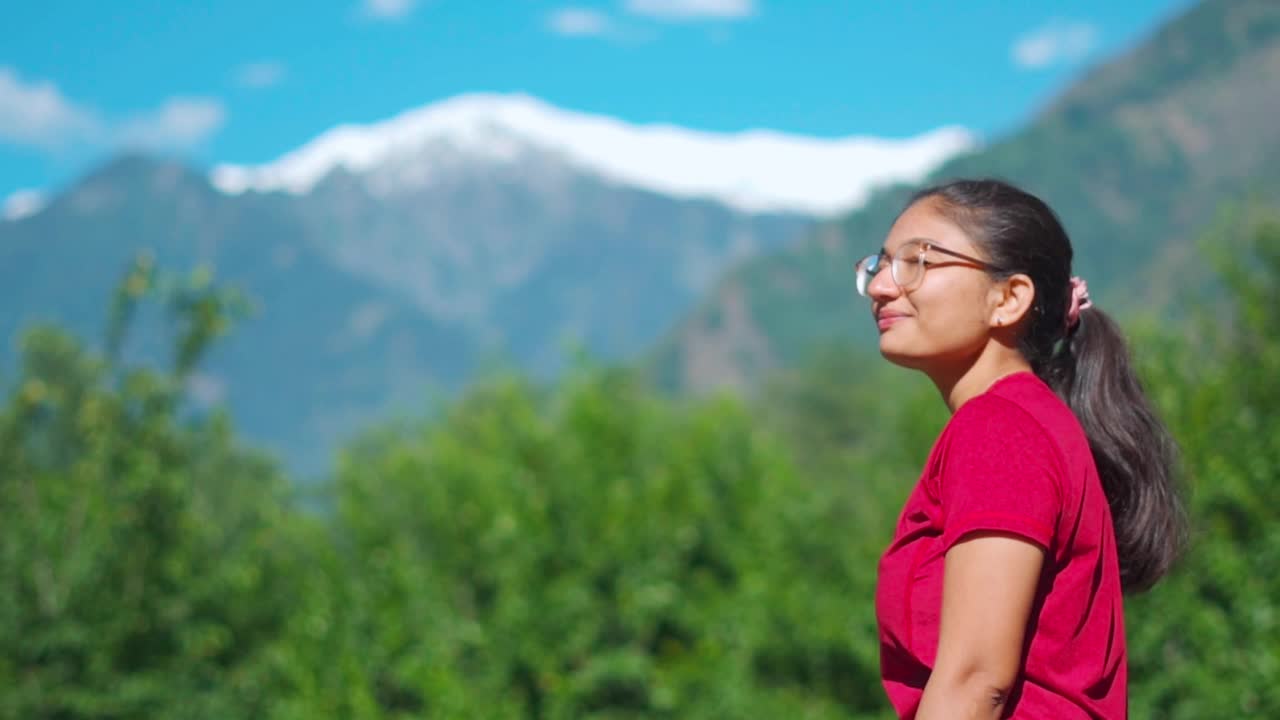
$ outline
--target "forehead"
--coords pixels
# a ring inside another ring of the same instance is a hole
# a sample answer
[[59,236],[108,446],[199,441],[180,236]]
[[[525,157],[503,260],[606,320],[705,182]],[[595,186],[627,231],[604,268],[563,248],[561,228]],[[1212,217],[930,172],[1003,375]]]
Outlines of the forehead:
[[897,218],[885,240],[884,249],[891,253],[904,243],[913,239],[924,240],[954,251],[972,253],[978,250],[965,231],[940,211],[935,201],[926,198],[913,204]]

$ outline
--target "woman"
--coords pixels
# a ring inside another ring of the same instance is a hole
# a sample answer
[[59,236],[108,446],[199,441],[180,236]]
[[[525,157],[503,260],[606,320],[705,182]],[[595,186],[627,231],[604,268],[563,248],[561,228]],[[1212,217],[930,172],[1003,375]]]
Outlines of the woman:
[[858,263],[858,290],[871,298],[881,353],[893,363],[922,371],[934,382],[952,412],[899,519],[894,538],[880,562],[877,596],[883,683],[895,709],[902,718],[1125,718],[1128,710],[1122,592],[1146,590],[1167,571],[1182,545],[1184,520],[1174,481],[1175,446],[1142,393],[1117,326],[1090,303],[1085,282],[1071,276],[1072,247],[1056,215],[1039,199],[999,180],[957,181],[918,192],[893,225],[880,252]]

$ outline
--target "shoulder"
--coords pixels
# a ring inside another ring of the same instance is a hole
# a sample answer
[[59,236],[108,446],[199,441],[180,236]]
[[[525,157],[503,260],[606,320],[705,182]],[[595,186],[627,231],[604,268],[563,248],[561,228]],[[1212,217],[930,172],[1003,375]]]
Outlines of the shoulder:
[[1016,399],[992,391],[971,399],[956,411],[948,425],[948,432],[954,439],[967,440],[981,439],[994,440],[1012,437],[1025,441],[1032,441],[1038,444],[1050,441],[1049,432],[1036,409]]
[[952,423],[961,431],[967,433],[1001,431],[1053,443],[1053,437],[1064,422],[1074,423],[1074,415],[1057,394],[1035,375],[1025,372],[1001,379],[986,392],[965,403],[953,416]]
[[[1067,466],[1060,448],[1041,417],[1043,412],[1034,384],[1023,378],[1011,382],[1003,381],[989,391],[968,401],[956,412],[948,426],[947,439],[931,475],[944,519],[943,547],[949,547],[970,531],[985,530],[1013,533],[1028,539],[1045,548],[1051,548],[1067,493]],[[1010,386],[1026,385],[1032,400],[1023,400],[1022,389],[1009,393]]]
[[1032,466],[1058,480],[1065,472],[1067,466],[1062,444],[1057,436],[1063,413],[1074,420],[1069,410],[1054,393],[1037,378],[1029,374],[1003,380],[987,392],[968,401],[954,414],[945,431],[947,437],[942,453],[944,462],[956,468],[980,468],[986,472],[1007,472]]

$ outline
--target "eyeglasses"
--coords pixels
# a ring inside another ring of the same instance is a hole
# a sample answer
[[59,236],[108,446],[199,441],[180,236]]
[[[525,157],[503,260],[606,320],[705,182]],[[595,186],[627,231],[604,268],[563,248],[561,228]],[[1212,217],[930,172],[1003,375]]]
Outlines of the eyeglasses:
[[926,254],[931,251],[961,259],[981,269],[1001,272],[1001,268],[981,260],[940,247],[924,240],[912,239],[902,244],[890,259],[883,250],[876,254],[865,257],[856,264],[856,285],[858,293],[863,296],[867,296],[870,282],[884,267],[887,258],[893,280],[898,287],[904,291],[908,291],[918,286],[923,279],[927,267],[933,265],[954,264],[926,261]]

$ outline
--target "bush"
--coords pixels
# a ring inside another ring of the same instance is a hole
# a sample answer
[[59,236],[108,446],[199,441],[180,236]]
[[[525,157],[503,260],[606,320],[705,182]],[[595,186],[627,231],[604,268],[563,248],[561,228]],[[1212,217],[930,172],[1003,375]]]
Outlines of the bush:
[[311,684],[321,695],[299,694],[290,716],[303,717],[323,712],[355,717],[871,717],[883,711],[871,604],[875,550],[861,540],[828,486],[803,480],[742,405],[723,398],[680,407],[658,401],[623,372],[584,369],[547,395],[516,379],[496,380],[474,390],[440,422],[373,433],[346,455],[337,478],[337,552],[323,575],[329,584],[298,629],[325,628],[308,639],[326,648],[315,671],[330,680]]

